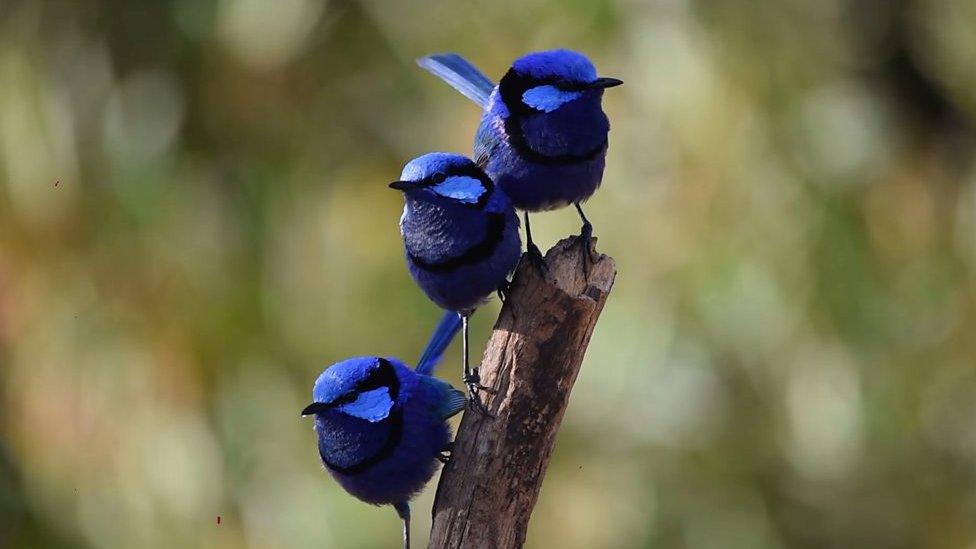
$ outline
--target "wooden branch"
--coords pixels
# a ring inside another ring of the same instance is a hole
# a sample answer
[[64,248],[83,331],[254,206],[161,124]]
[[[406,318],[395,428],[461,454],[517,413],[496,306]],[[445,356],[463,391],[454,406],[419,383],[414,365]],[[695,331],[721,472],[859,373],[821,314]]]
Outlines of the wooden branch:
[[495,395],[483,395],[494,418],[466,411],[456,437],[452,458],[441,475],[433,510],[433,523],[429,547],[435,549],[515,548],[523,546],[530,516],[535,505],[571,391],[595,325],[608,296],[617,271],[612,257],[597,254],[584,264],[584,247],[576,236],[559,241],[545,256],[552,278],[545,281],[527,261],[522,262],[515,275],[510,294],[499,315],[480,367],[482,383],[498,391]]

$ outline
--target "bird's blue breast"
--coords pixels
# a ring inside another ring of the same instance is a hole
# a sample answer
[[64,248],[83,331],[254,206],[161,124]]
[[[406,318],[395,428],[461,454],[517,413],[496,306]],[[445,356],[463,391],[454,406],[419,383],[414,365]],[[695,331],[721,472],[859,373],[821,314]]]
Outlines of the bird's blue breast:
[[407,256],[410,273],[429,298],[442,308],[454,311],[463,311],[476,308],[504,283],[507,276],[514,268],[520,256],[521,246],[518,229],[518,218],[506,199],[506,213],[490,213],[487,218],[488,226],[483,240],[472,247],[467,248],[457,259],[435,264],[420,261],[408,252]]
[[[609,122],[600,105],[600,92],[587,90],[585,97],[567,103],[557,110],[547,114],[540,113],[518,118],[517,122],[526,146],[532,151],[543,157],[553,159],[552,164],[570,164],[584,162],[599,153],[606,144],[609,130]],[[532,156],[523,154],[529,160],[533,160]]]
[[333,477],[352,495],[366,502],[376,504],[389,504],[408,500],[428,482],[436,469],[438,453],[445,447],[450,437],[449,429],[441,413],[448,404],[449,392],[437,389],[436,384],[421,383],[419,374],[413,382],[411,391],[387,419],[374,423],[333,411],[316,415],[319,452],[322,460]]
[[482,210],[453,205],[442,206],[424,202],[408,203],[401,225],[410,273],[429,298],[444,309],[458,311],[475,308],[498,289],[518,261],[521,245],[518,233],[518,220],[507,196],[496,190]]
[[346,414],[338,410],[316,415],[316,429],[319,435],[319,452],[324,464],[333,470],[347,474],[353,474],[364,471],[374,464],[391,455],[401,439],[403,422],[402,415],[398,410],[383,421],[373,422]]
[[428,264],[440,264],[464,255],[467,251],[485,241],[491,227],[489,217],[484,211],[446,202],[436,203],[409,199],[400,224],[406,251],[412,257]]
[[[526,121],[526,141],[517,142],[508,134],[506,119],[487,110],[476,135],[474,149],[479,164],[505,193],[517,208],[529,211],[538,211],[558,208],[576,202],[582,202],[592,195],[601,184],[605,163],[607,144],[606,133],[593,132],[592,127],[608,128],[606,117],[600,109],[598,118],[591,110],[590,115],[598,119],[581,134],[563,119],[557,121],[556,127],[565,129],[573,144],[569,147],[567,140],[553,133],[550,143],[540,136],[546,135],[545,125],[542,118]],[[555,154],[567,151],[584,151],[581,155],[540,157],[541,151],[526,152],[529,140],[543,152]],[[588,146],[596,147],[587,151]]]

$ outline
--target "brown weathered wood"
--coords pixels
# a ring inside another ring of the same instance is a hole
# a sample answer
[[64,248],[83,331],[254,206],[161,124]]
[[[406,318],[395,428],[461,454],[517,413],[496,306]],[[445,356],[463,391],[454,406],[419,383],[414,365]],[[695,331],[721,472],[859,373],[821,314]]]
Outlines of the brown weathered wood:
[[452,457],[441,476],[434,505],[430,549],[516,548],[524,544],[529,518],[534,508],[569,398],[593,330],[614,281],[617,269],[611,257],[596,254],[584,264],[584,248],[576,236],[559,242],[545,256],[553,278],[545,281],[528,262],[523,262],[516,273],[509,297],[501,310],[481,364],[482,383],[497,390],[497,395],[483,395],[494,418],[486,418],[475,412],[466,412],[459,428]]

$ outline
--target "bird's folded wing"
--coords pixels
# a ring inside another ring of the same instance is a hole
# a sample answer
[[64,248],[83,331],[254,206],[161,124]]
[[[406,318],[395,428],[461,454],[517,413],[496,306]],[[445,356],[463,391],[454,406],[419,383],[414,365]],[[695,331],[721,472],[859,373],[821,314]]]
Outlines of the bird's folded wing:
[[441,410],[441,414],[444,419],[450,418],[463,410],[467,402],[466,394],[457,390],[452,387],[449,396],[446,400],[442,409]]
[[430,411],[442,419],[447,419],[455,415],[464,409],[467,401],[466,395],[449,384],[436,378],[427,376],[420,376],[420,382],[428,387],[431,392],[435,397],[429,403]]

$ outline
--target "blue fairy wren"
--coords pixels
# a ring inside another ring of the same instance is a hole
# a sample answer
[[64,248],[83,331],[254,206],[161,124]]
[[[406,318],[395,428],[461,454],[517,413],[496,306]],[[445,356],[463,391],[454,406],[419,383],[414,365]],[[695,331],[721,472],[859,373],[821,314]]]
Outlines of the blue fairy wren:
[[530,53],[517,59],[497,85],[461,56],[453,53],[432,55],[418,60],[420,66],[436,75],[484,109],[484,113],[474,141],[474,159],[510,198],[515,207],[524,211],[528,252],[534,264],[545,271],[542,254],[532,240],[528,214],[574,205],[583,222],[581,233],[589,256],[592,249],[592,226],[583,212],[581,203],[590,197],[601,184],[608,145],[609,121],[602,109],[603,90],[623,83],[619,79],[598,77],[594,66],[586,56],[570,50],[560,49]]
[[509,199],[472,160],[462,155],[447,153],[430,153],[412,160],[404,167],[399,181],[391,182],[390,187],[404,192],[405,204],[400,224],[409,272],[420,287],[433,302],[444,309],[457,312],[463,323],[463,379],[468,389],[471,405],[482,413],[486,410],[477,393],[488,388],[481,386],[477,368],[470,368],[468,356],[468,319],[475,309],[489,298],[491,294],[507,287],[509,273],[513,271],[521,255],[518,218]]
[[453,312],[446,312],[432,336],[415,369],[392,357],[362,356],[335,363],[322,372],[314,384],[313,402],[302,411],[303,416],[314,415],[320,457],[326,469],[348,493],[365,502],[377,505],[392,504],[403,522],[404,547],[409,549],[410,500],[432,477],[439,461],[446,462],[451,448],[448,419],[463,409],[467,397],[447,383],[432,377],[433,370],[461,326],[461,319]]

